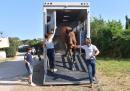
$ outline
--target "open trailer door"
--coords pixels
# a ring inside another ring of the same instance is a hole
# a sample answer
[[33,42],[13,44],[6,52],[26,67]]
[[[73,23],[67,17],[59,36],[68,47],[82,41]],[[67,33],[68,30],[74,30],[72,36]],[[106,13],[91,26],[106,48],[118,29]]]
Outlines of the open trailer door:
[[[48,18],[52,19],[49,21],[53,23],[50,24],[53,24],[55,31],[56,29],[56,11],[55,10],[53,11],[48,11],[45,9],[44,8],[43,15],[43,41],[45,39],[45,35],[48,31],[49,33],[48,28],[48,20],[47,22]],[[43,52],[42,61],[43,59],[43,84],[45,84],[47,75],[48,66],[49,62],[47,56],[47,51],[46,47],[44,47]]]

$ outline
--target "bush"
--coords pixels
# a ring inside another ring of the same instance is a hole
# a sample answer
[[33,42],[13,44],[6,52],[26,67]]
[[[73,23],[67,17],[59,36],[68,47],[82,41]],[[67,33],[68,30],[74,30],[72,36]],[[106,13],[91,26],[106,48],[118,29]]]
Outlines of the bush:
[[9,57],[14,57],[16,54],[16,47],[15,46],[11,46],[8,48],[6,48],[6,56]]

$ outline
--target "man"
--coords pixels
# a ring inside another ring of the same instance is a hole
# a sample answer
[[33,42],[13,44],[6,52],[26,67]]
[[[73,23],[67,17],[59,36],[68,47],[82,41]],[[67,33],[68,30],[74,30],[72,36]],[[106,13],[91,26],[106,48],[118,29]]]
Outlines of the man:
[[81,48],[85,50],[85,59],[87,60],[85,60],[88,70],[89,77],[90,83],[91,88],[92,86],[93,80],[95,80],[96,66],[96,57],[99,53],[99,51],[95,45],[91,44],[91,39],[90,38],[86,38],[85,43],[85,45],[81,46],[77,45],[79,46],[76,46],[76,48]]
[[33,60],[31,52],[32,52],[31,48],[29,48],[28,47],[27,52],[24,57],[24,60],[25,64],[28,74],[28,81],[31,86],[35,86],[36,85],[32,82],[33,68]]

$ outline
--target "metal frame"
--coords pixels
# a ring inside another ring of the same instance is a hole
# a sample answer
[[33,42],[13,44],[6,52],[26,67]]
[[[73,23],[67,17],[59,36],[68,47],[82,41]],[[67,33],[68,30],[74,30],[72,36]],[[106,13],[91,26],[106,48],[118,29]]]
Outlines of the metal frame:
[[[87,27],[86,25],[87,29],[87,33],[86,37],[90,38],[90,6],[89,8],[90,4],[87,2],[88,3],[84,2],[70,2],[72,3],[68,2],[44,2],[43,6],[43,10],[44,12],[42,13],[45,13],[44,20],[46,22],[43,22],[43,27],[45,25],[46,27],[47,22],[46,17],[47,19],[46,12],[47,14],[47,10],[54,10],[56,12],[55,10],[60,10],[69,9],[74,10],[79,9],[83,10],[81,9],[86,9],[87,11],[87,16],[86,23]],[[42,31],[45,31],[45,27],[44,30]],[[56,22],[56,19],[55,20]]]
[[[49,10],[53,10],[54,12],[53,11],[54,16],[54,20],[55,28],[56,30],[56,10],[67,10],[72,9],[70,10],[82,9],[80,10],[85,9],[87,10],[87,20],[86,18],[85,23],[87,26],[86,25],[87,33],[86,37],[89,37],[90,39],[90,14],[89,10],[90,12],[89,3],[81,2],[82,3],[78,2],[70,2],[72,3],[68,2],[44,2],[43,9],[43,39],[44,41],[44,37],[47,27],[47,11]],[[45,48],[42,50],[44,51],[43,54],[44,60],[43,64],[44,66],[44,70],[43,74],[44,74],[43,84],[48,83],[46,82],[47,68],[47,54],[46,56],[47,52],[47,49]]]
[[[44,58],[43,63],[44,67],[43,78],[43,85],[45,82],[47,72],[47,68],[46,70],[47,66],[46,68],[47,64],[47,55],[46,57],[47,51],[45,47],[43,49],[43,56]],[[46,16],[47,12],[46,14],[46,9],[43,8],[43,31],[44,29],[43,34],[43,42],[45,38],[44,34],[45,36],[45,32],[47,23],[47,14]]]

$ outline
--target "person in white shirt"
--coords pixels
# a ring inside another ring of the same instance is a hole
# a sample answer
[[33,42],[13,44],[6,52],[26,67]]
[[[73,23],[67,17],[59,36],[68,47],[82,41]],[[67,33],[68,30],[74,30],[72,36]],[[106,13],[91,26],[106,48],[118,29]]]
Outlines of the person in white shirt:
[[82,46],[78,45],[74,47],[79,48],[81,48],[85,50],[85,59],[87,60],[85,60],[88,70],[89,77],[91,88],[92,86],[93,80],[95,80],[96,66],[96,57],[99,53],[99,51],[97,47],[95,45],[91,44],[91,39],[90,38],[86,38],[85,41],[85,45]]
[[46,48],[47,48],[47,54],[49,61],[50,68],[51,72],[56,72],[57,70],[55,67],[55,51],[54,47],[53,38],[55,34],[55,30],[57,29],[52,28],[50,32],[49,30],[49,32],[45,34],[45,39],[44,43]]

